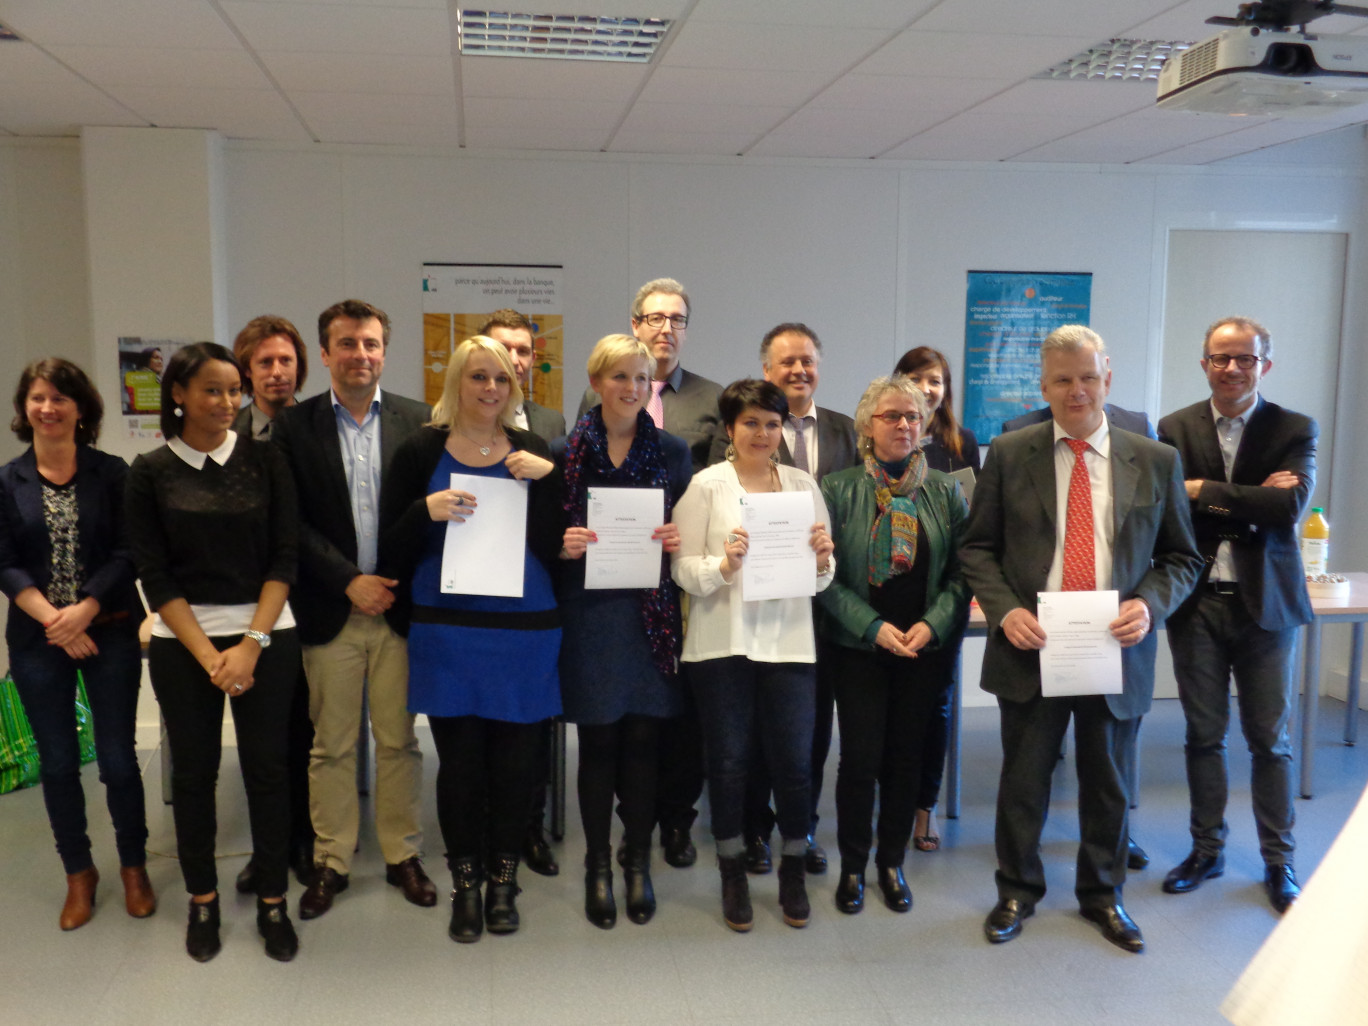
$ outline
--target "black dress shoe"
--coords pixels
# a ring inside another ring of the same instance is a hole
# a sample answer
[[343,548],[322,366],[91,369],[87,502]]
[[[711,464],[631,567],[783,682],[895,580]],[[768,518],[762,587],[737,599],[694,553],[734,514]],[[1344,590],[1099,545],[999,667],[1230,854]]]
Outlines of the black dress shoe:
[[254,855],[236,877],[235,888],[238,893],[244,894],[255,893],[258,886],[258,878]]
[[397,864],[386,864],[386,879],[389,884],[401,888],[405,897],[409,902],[422,907],[433,907],[436,903],[436,891],[435,886],[423,869],[420,857],[415,855]]
[[848,914],[856,914],[862,910],[864,902],[864,892],[865,882],[863,872],[842,872],[835,893],[835,905],[840,912]]
[[533,872],[543,876],[552,877],[559,875],[560,868],[550,845],[542,830],[538,827],[531,827],[524,841],[523,852],[523,863]]
[[1224,871],[1224,857],[1222,853],[1210,856],[1203,855],[1193,850],[1181,863],[1167,874],[1162,886],[1163,891],[1173,894],[1186,893],[1196,889],[1205,880],[1221,876]]
[[1132,839],[1128,837],[1127,868],[1133,871],[1143,870],[1150,864],[1150,858],[1142,847]]
[[186,951],[197,962],[207,962],[217,955],[221,949],[220,936],[220,913],[219,898],[217,893],[210,902],[204,903],[190,902],[186,939]]
[[910,911],[913,903],[912,893],[906,881],[901,867],[878,867],[877,872],[878,883],[883,896],[885,905],[892,911],[901,913]]
[[1140,930],[1122,906],[1118,904],[1101,907],[1085,907],[1080,910],[1082,917],[1099,926],[1104,937],[1111,943],[1131,953],[1141,953],[1144,949],[1144,942]]
[[1264,886],[1272,907],[1281,915],[1286,912],[1300,895],[1300,890],[1292,865],[1268,865],[1266,868]]
[[311,838],[306,842],[302,842],[292,847],[289,859],[290,866],[294,873],[299,884],[304,887],[308,886],[312,878],[314,867],[313,859],[314,855],[314,848],[313,839]]
[[299,903],[299,913],[302,920],[309,920],[321,916],[331,908],[335,896],[349,887],[349,877],[339,873],[330,867],[322,867],[316,871],[312,881],[301,897]]
[[984,921],[984,931],[987,938],[991,943],[1004,943],[1017,937],[1022,931],[1022,922],[1034,914],[1034,905],[1017,899],[1001,899],[990,912]]
[[257,922],[258,930],[265,942],[265,950],[268,956],[278,961],[287,962],[294,958],[298,950],[298,938],[287,913],[285,900],[271,904],[258,897],[257,906]]
[[810,875],[824,875],[828,869],[828,858],[822,847],[816,843],[810,834],[807,840],[807,846],[804,857],[806,873]]
[[762,837],[753,837],[747,841],[743,859],[747,872],[753,875],[763,875],[771,873],[773,868],[773,863],[770,845],[767,839]]
[[677,868],[688,868],[695,864],[697,857],[697,851],[691,839],[689,828],[662,828],[661,844],[664,850],[664,860],[671,866]]

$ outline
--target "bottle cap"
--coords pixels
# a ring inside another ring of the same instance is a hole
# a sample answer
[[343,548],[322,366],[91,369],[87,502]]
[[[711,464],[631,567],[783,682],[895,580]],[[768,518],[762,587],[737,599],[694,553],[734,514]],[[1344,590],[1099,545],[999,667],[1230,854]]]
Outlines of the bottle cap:
[[1323,507],[1312,507],[1311,510],[1312,513],[1323,513],[1324,511]]

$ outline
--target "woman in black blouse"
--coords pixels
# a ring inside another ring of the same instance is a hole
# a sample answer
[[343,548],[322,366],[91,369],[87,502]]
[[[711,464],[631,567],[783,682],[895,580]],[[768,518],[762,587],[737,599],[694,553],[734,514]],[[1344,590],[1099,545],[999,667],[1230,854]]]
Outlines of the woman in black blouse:
[[162,381],[161,426],[168,445],[135,459],[126,489],[129,533],[144,591],[156,614],[148,655],[152,684],[162,710],[173,759],[172,794],[179,858],[191,901],[186,946],[191,957],[205,962],[219,952],[219,907],[215,861],[215,796],[224,696],[231,698],[258,873],[257,924],[270,957],[288,962],[299,945],[286,911],[289,805],[286,765],[288,712],[301,655],[287,598],[295,576],[297,541],[296,501],[288,468],[276,450],[231,431],[240,401],[240,369],[227,350],[213,343],[196,343],[174,353]]
[[[922,450],[928,468],[947,473],[967,468],[977,475],[981,468],[979,446],[974,433],[958,423],[953,408],[953,383],[951,369],[944,355],[933,347],[919,346],[905,353],[896,365],[895,374],[904,375],[921,390],[927,401],[929,420],[923,432]],[[934,813],[943,779],[948,737],[949,713],[954,687],[946,687],[925,723],[918,795],[912,841],[917,850],[928,852],[937,850],[941,844]]]
[[151,915],[157,903],[145,870],[146,829],[143,787],[134,744],[136,710],[141,672],[137,632],[143,612],[123,528],[124,485],[128,468],[122,459],[95,449],[103,413],[102,399],[82,370],[64,359],[52,358],[31,363],[22,373],[15,393],[12,429],[29,450],[0,469],[0,588],[11,601],[6,632],[13,674],[39,749],[44,798],[59,853],[67,873],[68,894],[58,923],[66,931],[82,926],[91,918],[98,878],[88,834],[74,709],[78,672],[82,673],[92,712],[99,770],[115,832],[128,913],[139,918]]

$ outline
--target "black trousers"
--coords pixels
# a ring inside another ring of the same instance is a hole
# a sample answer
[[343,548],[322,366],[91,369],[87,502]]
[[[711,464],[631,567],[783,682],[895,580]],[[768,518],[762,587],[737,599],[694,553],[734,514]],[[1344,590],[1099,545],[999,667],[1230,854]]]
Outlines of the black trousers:
[[[215,794],[220,762],[224,693],[212,684],[202,667],[178,640],[152,637],[149,647],[149,666],[152,685],[164,718],[173,761],[172,797],[179,861],[188,893],[205,894],[216,890],[215,844],[217,827]],[[300,648],[294,629],[273,631],[270,647],[262,651],[255,669],[253,687],[231,700],[241,769],[246,791],[253,847],[260,876],[259,897],[283,897],[287,888],[290,800],[287,767],[289,716],[300,665]],[[220,651],[239,643],[242,635],[210,639]]]
[[623,842],[630,848],[648,848],[654,823],[660,727],[664,720],[654,717],[629,715],[611,724],[578,725],[579,755],[577,787],[587,850],[592,854],[607,851],[611,846],[611,826],[614,796],[619,798],[618,813],[624,824]]
[[537,775],[536,750],[546,732],[546,721],[524,724],[468,716],[456,717],[430,717],[429,722],[440,761],[437,776],[437,812],[449,864],[462,859],[482,859],[485,853],[511,856],[520,853],[528,822],[531,792]]

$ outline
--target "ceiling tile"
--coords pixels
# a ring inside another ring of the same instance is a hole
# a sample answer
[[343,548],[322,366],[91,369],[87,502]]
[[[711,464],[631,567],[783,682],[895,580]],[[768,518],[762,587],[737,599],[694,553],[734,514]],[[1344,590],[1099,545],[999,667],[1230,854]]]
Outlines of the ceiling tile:
[[1264,123],[1185,145],[1138,160],[1137,163],[1180,164],[1205,164],[1319,133],[1323,128],[1312,123],[1283,120]]
[[238,47],[238,41],[208,3],[179,0],[129,0],[117,3],[99,0],[5,0],[0,6],[0,20],[26,38],[44,47],[66,44],[100,46],[180,47],[206,49],[230,49]]
[[871,158],[896,145],[915,133],[927,129],[945,116],[941,113],[921,110],[893,111],[859,111],[836,108],[810,108],[798,112],[748,150],[746,154],[757,156],[793,156],[806,152],[809,156]]
[[698,154],[716,156],[732,156],[741,154],[756,140],[755,133],[731,132],[678,133],[652,130],[629,130],[625,128],[615,136],[609,152],[621,153]]
[[1086,127],[1090,122],[1043,115],[1031,116],[989,115],[970,112],[945,121],[881,155],[888,159],[919,159],[973,161],[978,160],[999,161],[1058,137]]
[[982,76],[1017,79],[1037,74],[1096,43],[1096,38],[1074,34],[1053,37],[979,32],[927,32],[918,26],[893,38],[853,70],[861,74],[896,74],[973,79]]
[[635,94],[648,71],[646,65],[597,61],[579,61],[527,58],[465,57],[460,59],[463,95],[471,96],[537,99],[547,96],[572,96],[578,100],[626,103]]
[[1032,79],[1020,83],[982,103],[975,109],[980,113],[1003,114],[1031,114],[1042,113],[1089,118],[1094,122],[1153,107],[1156,99],[1156,82],[1112,81],[1044,80]]
[[312,127],[322,143],[381,145],[395,145],[421,147],[450,147],[458,145],[459,137],[454,127],[384,122],[366,122],[342,116],[327,119]]
[[662,66],[655,69],[638,99],[651,102],[742,103],[797,106],[828,82],[831,77],[806,70],[774,70],[708,69]]
[[175,88],[182,87],[267,88],[270,84],[252,58],[239,47],[233,50],[179,49],[136,47],[95,46],[63,46],[52,46],[51,52],[86,78],[105,88],[128,85]]
[[452,98],[443,96],[299,91],[291,94],[290,98],[311,127],[317,119],[333,117],[353,116],[359,121],[377,123],[456,125],[456,107]]
[[901,110],[910,106],[922,109],[955,112],[972,106],[1014,85],[1016,80],[998,80],[938,79],[902,76],[849,74],[839,79],[812,101],[810,106],[878,110]]
[[77,75],[34,45],[25,43],[5,43],[0,45],[0,85],[8,86],[9,84],[38,86],[47,83],[65,83],[80,80]]
[[691,15],[691,21],[778,23],[797,25],[894,29],[904,25],[936,5],[939,0],[844,0],[840,3],[833,3],[828,0],[700,0]]
[[358,54],[375,61],[389,54],[434,55],[450,54],[452,46],[447,10],[409,8],[354,7],[335,4],[249,2],[226,0],[220,5],[254,49],[284,52]]
[[654,103],[638,103],[630,110],[621,127],[666,134],[680,132],[702,134],[715,133],[745,133],[754,137],[769,131],[789,114],[790,108],[774,106],[672,104]]
[[517,128],[524,137],[553,137],[580,140],[572,149],[600,149],[606,145],[613,129],[622,116],[622,105],[559,99],[531,100],[503,98],[466,98],[464,105],[468,144],[479,134],[494,134],[494,126]]
[[1184,145],[1239,130],[1225,119],[1209,120],[1200,116],[1153,118],[1137,113],[1080,131],[1074,134],[1023,152],[1013,159],[1053,162],[1127,163],[1172,150]]
[[157,127],[175,128],[214,129],[229,137],[308,141],[309,135],[276,91],[269,89],[244,90],[194,87],[164,88],[126,86],[113,90],[114,95]]
[[30,84],[8,84],[0,92],[0,125],[18,135],[78,135],[81,126],[146,126],[147,122],[135,111],[127,109],[89,85],[69,76],[67,81]]
[[848,68],[882,41],[885,33],[870,29],[831,29],[779,24],[730,24],[692,21],[683,24],[681,32],[662,60],[662,67],[679,67],[778,70],[798,68],[830,77]]
[[258,54],[274,79],[285,91],[370,92],[406,94],[452,95],[454,88],[451,55],[434,56],[388,55],[382,60],[361,63],[343,55],[308,53],[281,53],[267,50]]
[[1172,6],[1174,0],[1092,0],[1086,3],[1071,3],[1058,0],[945,0],[917,22],[916,27],[920,31],[985,32],[1008,34],[1058,36],[1088,36],[1094,42],[1122,34],[1138,23],[1151,18]]

